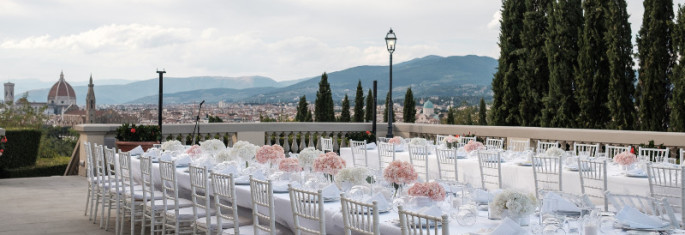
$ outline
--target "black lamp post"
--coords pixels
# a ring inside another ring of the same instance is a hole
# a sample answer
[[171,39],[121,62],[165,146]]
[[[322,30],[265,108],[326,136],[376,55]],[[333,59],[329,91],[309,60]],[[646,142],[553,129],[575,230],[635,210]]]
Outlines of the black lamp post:
[[158,104],[158,123],[160,134],[160,138],[159,140],[161,144],[162,142],[162,120],[163,122],[162,117],[163,97],[163,74],[166,73],[164,69],[160,70],[156,70],[159,75],[159,94],[158,99],[159,97]]
[[388,129],[386,137],[391,138],[393,137],[392,128],[393,113],[392,92],[392,55],[395,49],[395,45],[397,39],[392,29],[390,29],[385,38],[387,49],[390,53],[389,80],[389,100],[387,101],[388,105]]

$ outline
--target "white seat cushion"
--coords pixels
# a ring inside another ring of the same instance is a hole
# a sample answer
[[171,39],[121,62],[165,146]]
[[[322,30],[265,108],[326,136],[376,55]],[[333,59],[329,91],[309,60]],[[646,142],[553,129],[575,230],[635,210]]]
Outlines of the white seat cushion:
[[[184,208],[180,208],[179,211],[178,217],[175,217],[175,212],[173,209],[169,210],[166,211],[166,216],[173,219],[181,221],[190,221],[194,220],[193,207],[186,207]],[[207,216],[207,214],[205,210],[197,207],[198,217],[203,217]],[[209,214],[214,216],[214,212],[212,209]]]
[[[143,191],[141,190],[139,191],[134,191],[133,194],[133,198],[136,200],[143,200],[144,198]],[[162,199],[163,197],[162,192],[156,191],[154,193],[154,200]],[[129,190],[127,190],[126,189],[125,194],[127,197],[131,197]],[[150,197],[149,193],[147,196]],[[149,197],[148,200],[150,199]]]
[[[192,201],[186,199],[180,198],[179,199],[179,208],[191,207],[193,205]],[[155,204],[153,208],[155,211],[166,210],[164,207],[164,201],[162,200],[154,200],[154,204]],[[153,202],[149,201],[144,204],[148,207],[151,207],[152,203]],[[168,207],[173,207],[173,201],[168,201]]]
[[[239,219],[239,226],[249,225],[252,224],[252,218],[250,217],[243,217],[239,216],[238,221]],[[233,220],[228,220],[224,218],[222,218],[221,224],[223,229],[233,228],[234,226]],[[216,215],[214,216],[210,216],[210,224],[209,229],[214,232],[217,228],[218,223],[217,222],[217,217]],[[203,217],[205,218],[199,218],[196,222],[197,226],[203,228],[207,229],[208,228],[206,218],[208,217]]]

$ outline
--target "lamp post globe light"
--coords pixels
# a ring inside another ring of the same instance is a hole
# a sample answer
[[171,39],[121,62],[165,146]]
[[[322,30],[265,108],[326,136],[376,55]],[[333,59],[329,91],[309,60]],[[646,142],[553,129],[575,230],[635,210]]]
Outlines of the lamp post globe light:
[[388,98],[390,99],[386,101],[388,105],[388,129],[386,137],[391,138],[393,137],[392,128],[393,113],[392,92],[392,55],[395,50],[395,46],[397,38],[395,34],[392,29],[385,36],[386,46],[389,53],[389,89],[389,93]]

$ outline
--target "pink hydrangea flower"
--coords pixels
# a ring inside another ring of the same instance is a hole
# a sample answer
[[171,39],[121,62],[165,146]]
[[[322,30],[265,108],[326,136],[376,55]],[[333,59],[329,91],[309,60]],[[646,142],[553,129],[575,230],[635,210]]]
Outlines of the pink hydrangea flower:
[[397,160],[390,163],[383,171],[383,175],[386,181],[400,185],[404,184],[408,184],[412,183],[417,180],[418,174],[410,163],[405,161],[401,161]]
[[273,163],[277,163],[285,158],[285,156],[283,148],[279,145],[267,146],[269,145],[264,145],[257,150],[256,157],[257,162],[262,163],[260,164]]
[[325,173],[331,175],[337,175],[338,171],[346,167],[346,163],[344,159],[339,156],[334,152],[329,152],[324,154],[320,154],[314,161],[313,168],[315,172],[320,172]]
[[296,158],[287,158],[282,160],[281,160],[279,164],[279,170],[286,172],[299,172],[303,169],[302,168],[299,164],[299,160]]
[[625,166],[630,165],[638,161],[636,155],[627,151],[625,151],[614,156],[613,161],[618,164],[621,165]]
[[443,201],[446,196],[446,192],[444,188],[440,184],[436,182],[432,182],[422,183],[418,182],[408,189],[408,194],[411,196],[425,196],[430,198],[436,201]]
[[480,150],[485,149],[485,147],[482,143],[475,141],[471,140],[464,146],[464,150],[467,152],[470,152],[476,150]]
[[393,144],[402,144],[402,138],[398,136],[394,137],[388,140],[388,143]]
[[187,149],[185,153],[189,155],[190,155],[191,158],[195,159],[200,157],[202,153],[201,147],[198,145],[194,145]]

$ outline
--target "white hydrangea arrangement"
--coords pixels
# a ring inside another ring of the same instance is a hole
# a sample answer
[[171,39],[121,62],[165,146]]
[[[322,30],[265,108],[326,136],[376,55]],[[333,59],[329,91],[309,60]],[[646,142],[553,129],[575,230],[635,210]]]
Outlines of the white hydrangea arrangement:
[[215,158],[217,162],[228,162],[237,161],[240,159],[236,156],[231,154],[229,150],[224,149],[215,154]]
[[162,150],[167,151],[182,151],[184,150],[184,146],[183,145],[180,141],[176,140],[169,140],[162,143],[161,148]]
[[424,138],[411,138],[410,143],[412,145],[420,146],[424,146],[428,145],[428,141]]
[[507,215],[510,216],[519,217],[529,215],[534,212],[535,212],[536,202],[535,196],[531,194],[525,194],[520,192],[509,190],[505,190],[494,197],[493,201],[490,208],[492,213],[498,216],[502,216],[504,211],[507,211]]
[[244,161],[250,161],[254,158],[257,151],[258,147],[246,141],[239,141],[234,144],[232,149],[230,151],[230,156],[231,154],[234,158],[238,158]]
[[215,139],[212,139],[201,142],[200,141],[200,146],[203,152],[208,153],[216,153],[222,150],[225,150],[226,148],[225,144],[221,140]]
[[545,153],[548,156],[559,157],[564,155],[566,152],[560,148],[556,147],[551,147],[547,149]]
[[335,182],[339,185],[344,182],[350,183],[353,185],[358,185],[366,183],[366,180],[368,176],[368,171],[366,168],[360,167],[353,167],[349,168],[345,168],[339,171],[335,176]]
[[311,169],[313,165],[314,159],[316,159],[319,155],[323,154],[323,152],[312,147],[309,147],[304,149],[299,153],[297,157],[300,165],[304,168],[306,168]]

